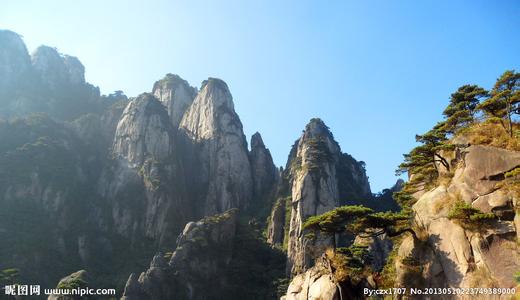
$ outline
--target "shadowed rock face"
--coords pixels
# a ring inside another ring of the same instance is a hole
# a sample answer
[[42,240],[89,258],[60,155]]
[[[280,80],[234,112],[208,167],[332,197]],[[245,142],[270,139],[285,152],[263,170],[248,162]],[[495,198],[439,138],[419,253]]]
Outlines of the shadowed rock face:
[[237,218],[237,210],[231,210],[223,214],[205,218],[197,222],[189,222],[177,239],[177,248],[173,253],[169,262],[165,261],[162,254],[156,255],[153,259],[149,268],[138,277],[133,273],[128,279],[122,299],[128,300],[155,299],[205,299],[205,295],[215,294],[215,289],[223,289],[227,283],[225,278],[221,275],[230,263],[232,258],[234,239],[236,234]]
[[[345,163],[345,156],[326,125],[320,119],[312,119],[292,151],[295,155],[290,164],[292,180],[292,205],[288,246],[288,273],[297,274],[311,266],[312,259],[320,255],[326,247],[330,247],[332,242],[331,238],[319,237],[313,242],[303,237],[301,228],[304,221],[311,216],[322,214],[346,202],[355,203],[357,199],[371,199],[370,187],[363,167],[357,162],[351,158]],[[349,183],[360,183],[352,185],[355,189],[341,184],[346,178],[350,178]],[[341,199],[348,195],[350,199]]]
[[163,79],[158,81],[154,84],[152,92],[154,95],[166,108],[172,124],[175,129],[177,129],[184,114],[195,98],[197,93],[196,89],[190,86],[187,81],[184,80],[177,75],[167,74]]
[[253,183],[248,155],[247,145],[240,120],[235,112],[232,97],[227,86],[222,80],[211,78],[204,82],[199,93],[190,107],[186,112],[180,124],[180,134],[187,148],[185,161],[191,161],[193,167],[190,169],[199,171],[187,177],[192,179],[192,185],[197,192],[196,199],[203,209],[202,215],[209,215],[221,212],[234,207],[244,208],[248,206],[252,197]]

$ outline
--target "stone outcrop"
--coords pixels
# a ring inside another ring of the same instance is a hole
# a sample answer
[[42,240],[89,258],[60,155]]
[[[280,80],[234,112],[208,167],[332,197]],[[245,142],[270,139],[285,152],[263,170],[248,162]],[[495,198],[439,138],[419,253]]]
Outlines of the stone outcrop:
[[[512,275],[520,268],[520,258],[516,238],[519,228],[515,225],[517,196],[508,189],[508,185],[505,181],[505,173],[520,166],[520,153],[487,146],[477,145],[457,149],[450,163],[454,166],[453,175],[450,181],[424,193],[413,206],[415,214],[415,226],[425,238],[424,242],[414,241],[412,237],[406,237],[400,247],[396,264],[399,286],[409,286],[416,284],[423,286],[473,287],[512,287],[516,286]],[[467,228],[461,223],[448,218],[449,210],[455,201],[464,201],[486,213],[493,213],[498,217],[489,228]],[[413,262],[420,262],[425,266],[421,269],[413,266]]]
[[313,267],[293,278],[288,288],[286,296],[282,297],[283,300],[303,300],[312,299],[335,300],[341,300],[340,291],[335,281],[333,276],[330,272],[327,263],[325,259],[319,259]]
[[338,206],[350,203],[356,203],[356,200],[371,198],[370,189],[363,165],[357,162],[347,155],[342,153],[340,148],[326,125],[320,119],[312,119],[306,127],[302,136],[295,145],[292,151],[294,155],[290,163],[292,182],[292,204],[288,245],[288,272],[292,274],[298,274],[311,266],[312,259],[321,255],[324,249],[331,246],[332,239],[326,237],[318,238],[313,242],[305,238],[302,231],[302,224],[308,217],[321,214],[333,209]]
[[234,109],[232,97],[226,84],[221,79],[210,78],[203,83],[199,93],[185,114],[180,125],[180,135],[186,147],[184,161],[191,162],[191,170],[197,170],[193,173],[189,173],[187,177],[192,179],[191,187],[199,193],[195,197],[203,210],[200,214],[207,215],[222,212],[235,207],[246,208],[252,199],[253,182],[248,153],[247,145],[240,120]]
[[189,85],[187,81],[174,74],[167,74],[164,78],[154,83],[152,92],[156,98],[163,103],[166,108],[172,124],[175,129],[177,129],[185,112],[192,103],[197,93],[197,90]]

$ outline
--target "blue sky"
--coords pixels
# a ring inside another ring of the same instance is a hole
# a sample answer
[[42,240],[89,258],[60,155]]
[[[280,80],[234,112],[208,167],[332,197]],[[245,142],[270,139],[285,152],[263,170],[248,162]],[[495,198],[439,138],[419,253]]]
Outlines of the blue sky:
[[208,1],[35,1],[3,0],[0,12],[0,28],[13,30],[22,35],[30,51],[43,44],[55,47],[61,52],[76,56],[85,64],[87,80],[100,87],[104,94],[121,89],[130,97],[150,90],[154,82],[168,72],[178,74],[196,87],[209,76],[223,78],[229,84],[248,139],[256,130],[261,133],[277,164],[284,165],[291,146],[311,117],[321,117],[330,128],[344,151],[366,162],[373,192],[391,186],[395,181],[394,171],[404,153],[414,146],[414,134],[426,131],[438,121],[451,93],[460,85],[473,82],[489,89],[497,77],[506,69],[520,70],[520,1],[513,1]]

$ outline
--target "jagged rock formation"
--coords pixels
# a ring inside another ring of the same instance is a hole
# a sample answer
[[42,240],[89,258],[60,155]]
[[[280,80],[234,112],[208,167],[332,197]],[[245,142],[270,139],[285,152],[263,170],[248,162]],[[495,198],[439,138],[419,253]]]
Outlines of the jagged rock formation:
[[[232,209],[222,214],[204,218],[200,221],[188,223],[178,238],[176,247],[168,263],[162,254],[155,255],[149,269],[142,273],[139,277],[133,274],[128,279],[122,299],[129,300],[152,299],[249,299],[253,298],[266,299],[273,298],[269,286],[270,282],[265,282],[264,272],[284,272],[279,266],[282,256],[272,256],[271,250],[267,246],[258,243],[257,237],[252,237],[247,225],[239,222],[238,209]],[[262,286],[255,286],[254,282],[263,282]],[[263,260],[272,261],[273,265],[268,264]]]
[[184,80],[177,75],[171,74],[167,74],[164,78],[158,81],[154,84],[152,92],[156,98],[163,103],[166,108],[172,124],[175,129],[177,129],[184,114],[193,101],[197,93],[197,90],[189,85],[187,81]]
[[[520,166],[520,156],[518,152],[488,146],[476,145],[467,146],[459,145],[453,153],[442,153],[448,158],[453,170],[452,177],[430,190],[424,191],[413,207],[415,214],[415,227],[423,237],[420,241],[408,236],[401,245],[396,265],[399,286],[416,285],[420,286],[473,287],[515,287],[513,275],[520,267],[520,259],[516,237],[519,230],[516,213],[518,197],[517,191],[507,182],[504,174]],[[448,218],[449,211],[455,201],[463,201],[488,213],[493,213],[499,217],[490,227],[472,228],[462,223]],[[412,265],[419,260],[423,266],[422,271]]]
[[210,78],[203,83],[199,93],[190,107],[186,112],[180,124],[180,131],[187,148],[185,161],[190,161],[195,167],[196,172],[189,173],[188,178],[194,179],[191,185],[194,191],[200,192],[195,197],[203,209],[202,215],[209,215],[225,211],[231,208],[237,207],[244,208],[248,206],[252,197],[253,183],[248,155],[247,145],[239,117],[235,112],[231,94],[226,84],[220,79]]
[[218,289],[226,285],[225,278],[219,276],[219,271],[227,267],[232,259],[232,253],[237,221],[237,210],[232,210],[220,215],[207,218],[197,222],[189,222],[177,240],[177,247],[168,263],[161,254],[155,256],[152,261],[148,270],[140,275],[138,279],[134,274],[130,276],[122,299],[131,300],[136,299],[201,299],[213,289]]
[[292,205],[290,225],[288,240],[288,271],[292,274],[298,274],[311,266],[312,260],[320,255],[326,247],[330,247],[332,242],[331,238],[323,237],[318,237],[314,243],[304,237],[302,231],[302,224],[310,216],[321,214],[338,206],[355,203],[364,199],[372,199],[370,189],[363,165],[347,155],[342,153],[340,148],[326,125],[320,119],[312,119],[306,127],[302,136],[297,142],[291,152],[293,156],[290,160],[290,170],[292,178]]

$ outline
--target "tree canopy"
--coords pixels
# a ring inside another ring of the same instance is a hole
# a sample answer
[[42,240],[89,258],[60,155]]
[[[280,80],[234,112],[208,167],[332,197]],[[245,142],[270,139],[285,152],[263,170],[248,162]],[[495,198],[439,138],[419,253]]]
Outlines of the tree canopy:
[[478,105],[478,108],[484,112],[488,116],[500,119],[503,127],[509,132],[510,136],[513,136],[513,120],[512,122],[513,115],[520,113],[520,73],[518,73],[513,70],[507,70],[497,80],[493,88],[490,93],[490,97]]
[[464,127],[474,122],[477,109],[480,99],[487,96],[488,92],[484,89],[476,85],[464,85],[459,87],[457,91],[452,94],[451,93],[450,102],[443,113],[446,119],[444,129],[448,132],[452,134],[462,127]]

